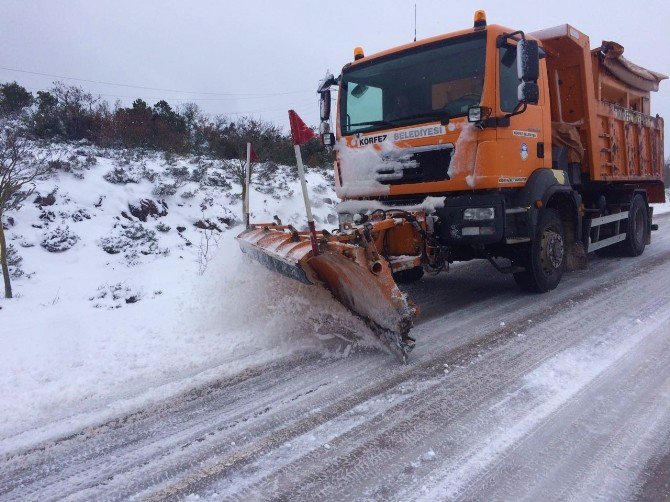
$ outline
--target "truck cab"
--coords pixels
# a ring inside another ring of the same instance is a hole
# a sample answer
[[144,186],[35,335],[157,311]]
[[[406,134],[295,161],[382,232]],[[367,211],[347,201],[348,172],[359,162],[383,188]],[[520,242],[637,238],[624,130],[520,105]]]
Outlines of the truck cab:
[[[525,83],[535,87],[537,94],[523,104],[519,100],[517,42],[523,34],[510,28],[484,25],[452,34],[432,38],[356,60],[344,67],[340,78],[335,132],[337,144],[336,188],[341,198],[380,197],[390,199],[410,198],[464,191],[521,187],[536,168],[551,167],[551,149],[544,151],[545,135],[551,131],[550,115],[545,111],[548,95],[545,60],[535,56],[536,73]],[[361,163],[357,149],[368,146],[380,153],[381,164]],[[389,165],[385,171],[383,163],[386,159]]]

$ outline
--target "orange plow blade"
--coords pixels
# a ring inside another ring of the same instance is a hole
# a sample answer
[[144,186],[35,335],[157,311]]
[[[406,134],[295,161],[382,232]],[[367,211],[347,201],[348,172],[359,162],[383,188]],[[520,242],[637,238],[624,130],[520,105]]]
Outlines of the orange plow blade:
[[318,284],[326,287],[337,300],[365,321],[381,341],[404,362],[414,346],[414,340],[409,336],[415,309],[396,285],[387,262],[377,254],[373,243],[362,234],[332,235],[323,233],[319,238],[320,254],[314,256],[307,232],[298,232],[290,226],[266,225],[255,224],[236,237],[242,250],[272,270],[307,284]]

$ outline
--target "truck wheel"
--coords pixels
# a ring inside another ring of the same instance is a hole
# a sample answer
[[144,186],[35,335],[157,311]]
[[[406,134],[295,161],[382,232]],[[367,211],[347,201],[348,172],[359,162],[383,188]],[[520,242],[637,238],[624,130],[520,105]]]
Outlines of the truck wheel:
[[622,243],[623,251],[628,255],[634,257],[641,255],[645,249],[648,236],[649,228],[648,216],[649,214],[646,202],[642,195],[638,194],[633,197],[630,208],[627,223],[626,238]]
[[404,270],[397,272],[393,273],[393,277],[396,282],[401,284],[405,284],[415,282],[421,279],[424,274],[424,270],[422,266],[417,266],[410,269]]
[[528,247],[525,259],[525,270],[514,274],[515,281],[523,290],[531,292],[542,293],[555,289],[559,284],[564,270],[566,250],[565,246],[563,225],[557,212],[552,209],[543,209],[539,213],[535,236],[532,242]]

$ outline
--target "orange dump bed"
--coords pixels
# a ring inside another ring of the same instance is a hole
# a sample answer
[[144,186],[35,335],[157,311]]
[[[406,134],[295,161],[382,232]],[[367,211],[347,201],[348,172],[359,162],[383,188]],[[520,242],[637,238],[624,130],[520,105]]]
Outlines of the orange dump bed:
[[552,123],[569,136],[570,128],[575,129],[578,140],[571,153],[581,162],[583,174],[592,182],[625,182],[647,190],[650,202],[660,202],[664,200],[662,176],[663,158],[663,118],[650,116],[650,93],[658,90],[659,82],[668,77],[637,66],[623,57],[623,47],[613,42],[603,42],[601,46],[592,50],[587,36],[569,24],[530,34],[539,40],[546,52]]

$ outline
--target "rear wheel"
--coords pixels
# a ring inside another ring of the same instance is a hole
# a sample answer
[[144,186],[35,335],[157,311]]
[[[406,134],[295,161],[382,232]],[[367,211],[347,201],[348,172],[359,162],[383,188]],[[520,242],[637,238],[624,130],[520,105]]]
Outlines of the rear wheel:
[[404,270],[393,273],[393,277],[396,282],[401,284],[405,284],[415,282],[421,279],[424,274],[424,270],[422,266],[418,266],[407,270]]
[[556,288],[560,281],[564,270],[566,249],[565,245],[563,225],[557,212],[552,209],[544,209],[539,212],[535,236],[532,242],[527,248],[524,259],[525,270],[514,274],[515,281],[525,291],[541,293],[547,292]]
[[649,227],[649,213],[647,203],[642,195],[636,194],[632,199],[627,222],[626,238],[622,243],[622,249],[628,255],[634,257],[641,255],[645,249],[648,237]]

